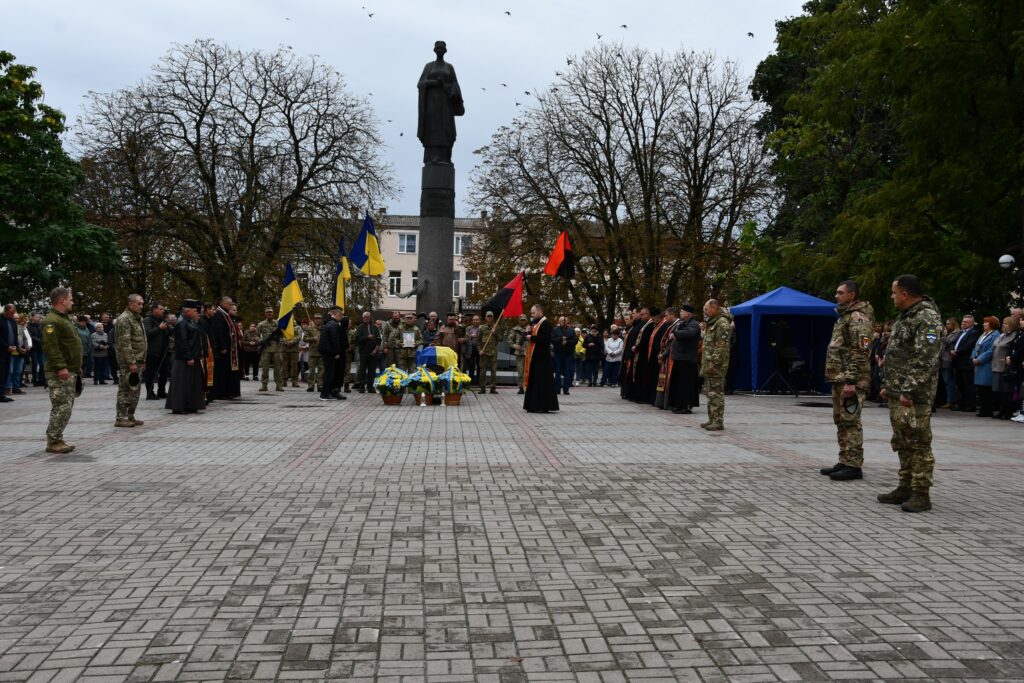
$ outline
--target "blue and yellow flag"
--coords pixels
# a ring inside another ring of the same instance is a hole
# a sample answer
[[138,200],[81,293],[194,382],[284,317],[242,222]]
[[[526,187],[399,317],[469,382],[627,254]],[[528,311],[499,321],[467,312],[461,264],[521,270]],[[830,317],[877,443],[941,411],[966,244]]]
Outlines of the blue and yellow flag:
[[290,262],[287,262],[278,320],[278,327],[282,332],[285,339],[291,339],[295,336],[294,309],[304,299]]
[[346,282],[352,279],[348,263],[349,260],[346,253],[343,234],[339,239],[338,263],[336,265],[336,282],[335,305],[345,310],[346,304]]
[[385,268],[373,222],[370,216],[366,213],[362,229],[349,254],[349,259],[355,267],[367,275],[373,277],[384,274]]

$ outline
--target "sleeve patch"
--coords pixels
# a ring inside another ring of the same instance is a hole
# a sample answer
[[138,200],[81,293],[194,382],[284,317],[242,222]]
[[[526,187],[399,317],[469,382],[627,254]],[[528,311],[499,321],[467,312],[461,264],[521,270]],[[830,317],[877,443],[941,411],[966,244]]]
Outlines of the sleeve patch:
[[860,344],[863,350],[868,350],[871,343],[871,338],[863,334],[860,339]]
[[930,328],[925,332],[925,337],[926,341],[930,344],[935,344],[940,336],[938,328]]
[[55,331],[55,327],[53,323],[48,323],[45,327],[45,333],[48,334],[53,334]]

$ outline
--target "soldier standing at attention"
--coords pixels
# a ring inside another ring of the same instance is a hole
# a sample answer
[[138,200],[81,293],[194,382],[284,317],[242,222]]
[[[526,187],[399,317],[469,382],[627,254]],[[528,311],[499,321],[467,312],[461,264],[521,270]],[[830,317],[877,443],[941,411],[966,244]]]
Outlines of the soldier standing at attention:
[[711,299],[704,305],[703,310],[706,320],[706,327],[703,339],[703,352],[700,373],[705,380],[705,386],[708,399],[708,420],[700,426],[709,431],[720,431],[724,429],[724,384],[729,365],[732,316],[721,308],[717,300]]
[[114,324],[118,363],[120,364],[116,405],[116,427],[131,427],[142,425],[143,421],[135,419],[135,413],[140,396],[141,384],[139,374],[144,371],[147,352],[147,335],[142,323],[141,311],[143,307],[143,299],[141,295],[131,294],[128,298],[126,309],[119,315]]
[[47,432],[47,452],[62,454],[74,451],[74,446],[63,442],[63,432],[70,418],[75,400],[76,382],[80,375],[82,366],[82,347],[79,335],[69,315],[74,302],[70,290],[58,286],[50,294],[51,308],[43,320],[42,327],[46,356],[44,369],[51,406],[51,410]]
[[401,342],[401,336],[395,334],[402,325],[401,314],[397,311],[393,311],[391,318],[384,326],[382,335],[387,353],[387,366],[393,365],[397,367],[399,363],[399,349]]
[[418,347],[422,345],[422,334],[415,322],[417,317],[412,313],[407,313],[402,323],[394,331],[390,331],[389,346],[396,349],[397,363],[398,367],[408,372],[416,371],[416,352]]
[[[500,330],[499,324],[495,319],[495,314],[488,310],[485,314],[485,322],[478,327],[479,358],[480,394],[486,393],[488,385],[491,394],[496,394],[497,370],[497,355]],[[489,373],[490,380],[486,381]]]
[[519,325],[511,330],[506,340],[515,355],[516,363],[518,386],[518,394],[524,394],[525,390],[523,385],[526,350],[526,336],[529,332],[528,318],[525,314],[519,316]]
[[319,340],[321,327],[323,323],[323,316],[319,313],[315,313],[313,322],[308,325],[305,332],[304,339],[308,345],[307,392],[313,392],[318,390],[323,380],[324,367],[321,353],[319,349]]
[[885,358],[885,375],[881,398],[888,401],[893,432],[891,447],[899,455],[899,486],[890,493],[878,495],[877,501],[888,504],[900,504],[904,512],[922,512],[931,509],[929,492],[933,482],[934,458],[931,447],[932,435],[930,425],[932,406],[936,393],[943,325],[940,314],[934,302],[923,294],[923,288],[918,278],[912,275],[899,275],[891,285],[893,303],[901,313],[895,322]]
[[832,480],[841,481],[861,479],[863,462],[863,432],[861,419],[862,409],[870,383],[870,347],[873,336],[874,315],[870,303],[858,300],[859,286],[852,280],[846,280],[838,286],[835,295],[838,316],[827,351],[825,378],[832,386],[833,418],[838,430],[839,460],[835,466],[820,469],[821,474],[830,476]]
[[283,375],[280,335],[273,307],[265,307],[265,320],[260,322],[257,326],[261,345],[263,349],[260,360],[261,378],[261,387],[259,391],[264,392],[268,391],[269,371],[272,365],[274,370],[275,391],[284,391],[285,379]]
[[293,388],[299,388],[299,344],[303,334],[300,324],[295,326],[295,335],[290,339],[282,338],[279,352],[280,356],[280,364],[282,368],[282,381],[279,386],[287,386],[288,380],[291,379]]

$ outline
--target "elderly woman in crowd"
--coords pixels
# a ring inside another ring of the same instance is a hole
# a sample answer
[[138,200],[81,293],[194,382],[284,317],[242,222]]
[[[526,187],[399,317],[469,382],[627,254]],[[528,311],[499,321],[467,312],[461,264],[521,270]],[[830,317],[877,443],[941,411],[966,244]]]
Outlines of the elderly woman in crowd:
[[109,377],[109,366],[108,362],[109,352],[109,343],[107,334],[102,323],[95,324],[95,330],[91,335],[91,347],[93,359],[93,384],[106,384]]
[[986,316],[983,321],[983,329],[972,352],[972,361],[974,368],[974,384],[977,392],[979,408],[977,417],[991,417],[993,413],[992,392],[992,361],[995,342],[999,334],[999,320],[993,316]]
[[993,347],[992,368],[993,418],[1010,420],[1014,411],[1013,398],[1017,386],[1016,372],[1011,363],[1011,357],[1016,339],[1019,334],[1018,323],[1010,316],[1003,319],[1002,328],[1002,333],[996,340]]

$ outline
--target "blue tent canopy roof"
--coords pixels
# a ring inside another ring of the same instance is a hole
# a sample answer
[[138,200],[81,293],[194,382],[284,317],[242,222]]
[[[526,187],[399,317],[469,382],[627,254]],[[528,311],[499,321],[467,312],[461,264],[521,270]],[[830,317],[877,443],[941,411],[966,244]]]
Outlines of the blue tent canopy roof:
[[788,315],[821,315],[835,317],[835,303],[783,286],[730,308],[731,313],[735,316],[760,314],[765,315],[775,314]]

